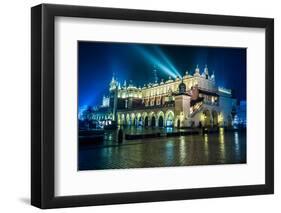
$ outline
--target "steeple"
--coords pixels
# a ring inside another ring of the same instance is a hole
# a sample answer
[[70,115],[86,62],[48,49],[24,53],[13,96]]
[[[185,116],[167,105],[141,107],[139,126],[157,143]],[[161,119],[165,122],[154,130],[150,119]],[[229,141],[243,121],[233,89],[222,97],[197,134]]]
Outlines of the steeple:
[[118,87],[118,83],[115,77],[115,73],[113,73],[112,79],[109,85],[110,86],[109,89],[110,91],[114,90]]
[[195,76],[199,77],[200,76],[200,72],[199,65],[197,64],[194,75]]
[[207,64],[206,63],[204,70],[204,72],[206,76],[209,75],[208,70]]
[[112,82],[116,81],[115,80],[115,73],[113,72],[111,83]]
[[201,76],[204,78],[208,79],[209,78],[208,69],[207,65],[205,65],[204,71]]

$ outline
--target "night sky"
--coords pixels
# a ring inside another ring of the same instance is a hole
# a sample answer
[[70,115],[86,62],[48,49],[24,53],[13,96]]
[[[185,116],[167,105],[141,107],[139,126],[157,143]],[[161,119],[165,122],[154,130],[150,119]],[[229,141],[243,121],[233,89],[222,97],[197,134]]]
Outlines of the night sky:
[[[216,81],[216,85],[225,87],[233,90],[235,97],[239,100],[246,100],[246,48],[231,48],[172,45],[141,44],[125,43],[101,42],[86,42],[78,41],[78,75],[79,107],[86,105],[91,105],[93,106],[102,104],[102,98],[103,94],[107,94],[113,72],[122,86],[125,79],[128,84],[131,80],[136,86],[141,86],[150,82],[154,82],[155,78],[153,70],[156,66],[159,82],[163,77],[164,81],[168,79],[170,72],[174,75],[177,70],[183,76],[187,69],[192,75],[198,63],[200,70],[200,74],[202,73],[206,63],[208,66],[210,76],[214,70]],[[173,65],[174,69],[170,69]]]

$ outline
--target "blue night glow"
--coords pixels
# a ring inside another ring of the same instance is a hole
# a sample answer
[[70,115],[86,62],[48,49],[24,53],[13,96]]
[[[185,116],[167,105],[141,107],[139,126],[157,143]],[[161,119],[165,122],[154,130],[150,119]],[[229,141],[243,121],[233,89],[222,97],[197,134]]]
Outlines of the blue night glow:
[[173,78],[182,77],[188,69],[189,75],[193,75],[197,64],[199,65],[201,75],[207,63],[210,76],[215,70],[216,85],[230,89],[238,100],[246,100],[246,48],[225,48],[213,47],[191,46],[169,45],[145,44],[124,43],[110,42],[86,42],[80,41],[78,44],[78,94],[79,109],[86,105],[97,106],[101,104],[103,95],[107,95],[110,81],[111,81],[113,73],[122,87],[125,79],[128,84],[132,82],[135,86],[141,87],[145,84],[155,82],[154,66],[157,70],[157,78],[167,80],[170,76]]

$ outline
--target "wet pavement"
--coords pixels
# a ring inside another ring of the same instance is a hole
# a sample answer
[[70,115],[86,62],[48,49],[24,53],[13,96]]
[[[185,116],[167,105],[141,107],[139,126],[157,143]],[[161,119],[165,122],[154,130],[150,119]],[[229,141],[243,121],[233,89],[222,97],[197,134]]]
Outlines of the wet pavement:
[[[205,165],[246,163],[246,131],[226,132],[221,128],[218,133],[193,135],[174,137],[166,137],[146,139],[142,139],[130,141],[125,141],[121,144],[116,143],[116,136],[115,132],[105,132],[105,141],[102,145],[82,146],[79,147],[78,165],[80,170],[120,169],[135,168],[163,167],[178,166]],[[138,129],[125,130],[126,133],[130,132],[131,133],[143,132],[144,130]],[[160,131],[156,129],[154,130],[146,130],[144,131],[150,133],[152,131]],[[163,131],[173,131],[175,130],[164,129]]]

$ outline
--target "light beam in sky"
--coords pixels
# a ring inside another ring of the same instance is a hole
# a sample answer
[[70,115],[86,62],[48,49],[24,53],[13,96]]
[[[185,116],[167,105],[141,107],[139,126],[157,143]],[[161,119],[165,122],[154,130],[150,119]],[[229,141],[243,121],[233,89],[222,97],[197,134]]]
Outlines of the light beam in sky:
[[175,74],[181,78],[183,77],[181,75],[172,63],[164,53],[159,47],[156,47],[154,48],[155,50],[158,54],[165,62],[168,66]]
[[167,66],[156,57],[144,48],[139,46],[134,46],[137,50],[139,52],[153,65],[157,65],[158,68],[163,71],[170,76],[174,78],[178,77],[177,76],[177,75],[171,68]]

